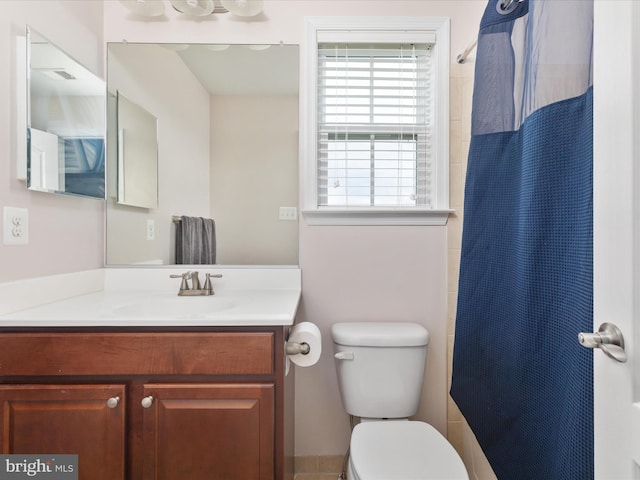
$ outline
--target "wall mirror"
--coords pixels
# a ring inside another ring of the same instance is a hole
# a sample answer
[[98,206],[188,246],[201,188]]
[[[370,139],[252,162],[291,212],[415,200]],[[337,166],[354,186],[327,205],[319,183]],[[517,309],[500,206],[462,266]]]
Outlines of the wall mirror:
[[31,28],[27,28],[27,183],[28,189],[47,192],[105,198],[105,125],[106,115],[105,82]]
[[[215,224],[216,263],[220,265],[298,265],[298,227],[297,216],[292,220],[281,218],[281,211],[288,213],[298,205],[298,123],[299,49],[298,45],[231,45],[123,43],[107,44],[107,86],[109,102],[107,126],[107,191],[106,264],[111,265],[175,265],[176,221],[181,216],[211,218]],[[142,208],[118,202],[116,98],[119,94],[157,118],[157,205]]]

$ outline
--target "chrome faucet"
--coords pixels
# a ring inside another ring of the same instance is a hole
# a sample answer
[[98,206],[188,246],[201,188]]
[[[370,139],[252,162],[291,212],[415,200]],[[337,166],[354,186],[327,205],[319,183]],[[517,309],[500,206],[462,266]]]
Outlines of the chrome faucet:
[[201,290],[201,286],[199,278],[199,272],[197,271],[192,271],[194,272],[190,272],[191,284],[191,289],[195,291],[196,290]]
[[[199,277],[199,273],[196,271],[188,271],[181,274],[170,274],[170,278],[180,278],[182,279],[178,295],[181,296],[198,296],[215,295],[212,287],[211,278],[221,278],[222,274],[213,274],[207,273],[204,287],[201,287]],[[189,279],[191,282],[191,286],[189,286]]]

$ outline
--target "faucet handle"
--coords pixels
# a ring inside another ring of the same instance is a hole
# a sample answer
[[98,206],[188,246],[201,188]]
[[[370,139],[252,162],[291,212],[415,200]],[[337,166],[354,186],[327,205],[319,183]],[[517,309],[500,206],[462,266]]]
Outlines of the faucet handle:
[[184,272],[186,273],[178,274],[170,274],[169,277],[172,278],[180,278],[182,279],[181,283],[180,290],[189,290],[189,285],[188,287],[187,279],[190,278],[191,272]]
[[211,278],[222,278],[222,274],[214,274],[206,273],[206,278],[204,286],[204,290],[205,290],[210,294],[208,295],[212,295],[214,294],[211,281]]

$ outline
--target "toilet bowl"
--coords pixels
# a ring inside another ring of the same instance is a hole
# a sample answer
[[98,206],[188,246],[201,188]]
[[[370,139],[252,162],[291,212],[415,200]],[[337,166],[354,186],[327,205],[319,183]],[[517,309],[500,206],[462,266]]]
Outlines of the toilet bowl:
[[352,430],[347,480],[469,480],[465,466],[455,450],[434,427],[424,422],[407,420],[418,410],[423,383],[429,334],[423,326],[413,323],[389,322],[351,322],[333,324],[332,331],[337,377],[343,406],[348,413],[363,420]]
[[455,450],[435,428],[427,423],[416,421],[401,421],[392,420],[360,423],[353,429],[350,447],[350,456],[346,480],[468,480],[468,475],[464,464]]

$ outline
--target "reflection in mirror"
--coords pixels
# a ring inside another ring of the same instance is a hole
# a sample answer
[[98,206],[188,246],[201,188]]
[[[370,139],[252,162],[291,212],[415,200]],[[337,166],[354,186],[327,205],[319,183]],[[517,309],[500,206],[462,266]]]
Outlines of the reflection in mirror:
[[[107,50],[107,81],[110,105],[108,113],[108,172],[106,260],[108,265],[157,264],[176,264],[175,216],[201,217],[214,220],[217,265],[298,265],[298,221],[280,220],[280,208],[298,206],[298,93],[299,47],[287,45],[258,46],[252,45],[190,45],[109,43]],[[117,200],[117,159],[112,146],[117,144],[117,126],[114,116],[116,91],[157,118],[158,139],[158,206],[143,209],[120,204]]]
[[27,185],[29,189],[54,193],[62,193],[101,198],[105,198],[105,82],[32,29],[27,28],[28,57],[27,118]]
[[119,92],[117,92],[117,139],[118,145],[117,154],[118,158],[117,177],[118,190],[117,201],[120,204],[148,208],[157,208],[157,119],[144,109],[129,100]]

